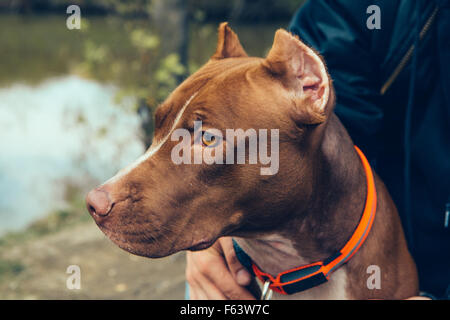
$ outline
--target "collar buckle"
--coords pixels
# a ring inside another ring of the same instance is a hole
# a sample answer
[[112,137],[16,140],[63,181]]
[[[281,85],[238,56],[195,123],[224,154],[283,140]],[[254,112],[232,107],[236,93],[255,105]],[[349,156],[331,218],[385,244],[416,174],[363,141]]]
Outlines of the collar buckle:
[[271,283],[270,280],[266,280],[264,283],[262,292],[260,300],[271,300],[273,294],[273,290],[269,288]]

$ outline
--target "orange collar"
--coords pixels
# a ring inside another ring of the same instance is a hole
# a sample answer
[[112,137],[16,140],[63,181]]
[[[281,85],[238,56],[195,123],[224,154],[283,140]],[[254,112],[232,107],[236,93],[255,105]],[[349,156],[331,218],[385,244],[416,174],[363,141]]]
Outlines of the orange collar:
[[376,206],[377,198],[373,174],[370,165],[361,150],[355,146],[356,151],[361,159],[366,174],[367,190],[367,196],[363,213],[359,223],[350,239],[341,250],[322,261],[317,262],[285,271],[280,273],[275,278],[270,274],[263,272],[259,268],[241,248],[233,241],[237,257],[241,262],[245,266],[253,271],[254,275],[260,279],[263,283],[270,282],[269,287],[276,292],[283,294],[292,294],[303,291],[321,284],[329,280],[330,275],[338,268],[349,260],[358,250],[364,242],[371,229],[372,224],[376,213]]

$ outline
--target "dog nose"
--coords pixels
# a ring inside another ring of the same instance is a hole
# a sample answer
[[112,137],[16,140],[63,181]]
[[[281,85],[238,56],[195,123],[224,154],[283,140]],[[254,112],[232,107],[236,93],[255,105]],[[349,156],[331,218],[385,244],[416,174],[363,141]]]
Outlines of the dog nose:
[[113,202],[112,202],[108,191],[101,187],[91,190],[86,197],[86,202],[87,208],[91,215],[103,216],[107,216],[110,212],[113,206]]

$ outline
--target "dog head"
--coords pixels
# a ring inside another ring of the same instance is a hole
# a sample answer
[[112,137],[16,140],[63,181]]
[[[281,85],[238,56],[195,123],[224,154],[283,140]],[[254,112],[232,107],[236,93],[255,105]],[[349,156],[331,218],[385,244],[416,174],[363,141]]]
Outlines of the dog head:
[[[301,42],[298,38],[283,30],[277,30],[272,48],[266,58],[248,57],[235,33],[224,22],[219,28],[217,51],[206,64],[182,83],[157,110],[155,116],[155,132],[152,145],[144,155],[99,187],[91,191],[87,197],[88,209],[102,231],[120,247],[132,253],[149,257],[162,257],[184,249],[197,250],[211,246],[219,236],[230,235],[248,236],[274,229],[285,220],[299,202],[307,202],[312,192],[314,151],[332,108],[333,100],[331,82],[325,66],[318,54]],[[245,153],[236,150],[244,145]],[[300,180],[302,187],[297,187]]]

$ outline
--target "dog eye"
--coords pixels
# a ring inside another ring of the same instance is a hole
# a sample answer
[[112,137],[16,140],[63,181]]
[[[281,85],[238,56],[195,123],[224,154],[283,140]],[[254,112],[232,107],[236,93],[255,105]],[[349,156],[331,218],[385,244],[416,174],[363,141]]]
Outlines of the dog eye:
[[218,141],[219,140],[218,137],[206,131],[203,131],[202,134],[202,142],[205,146],[210,147],[214,146]]

